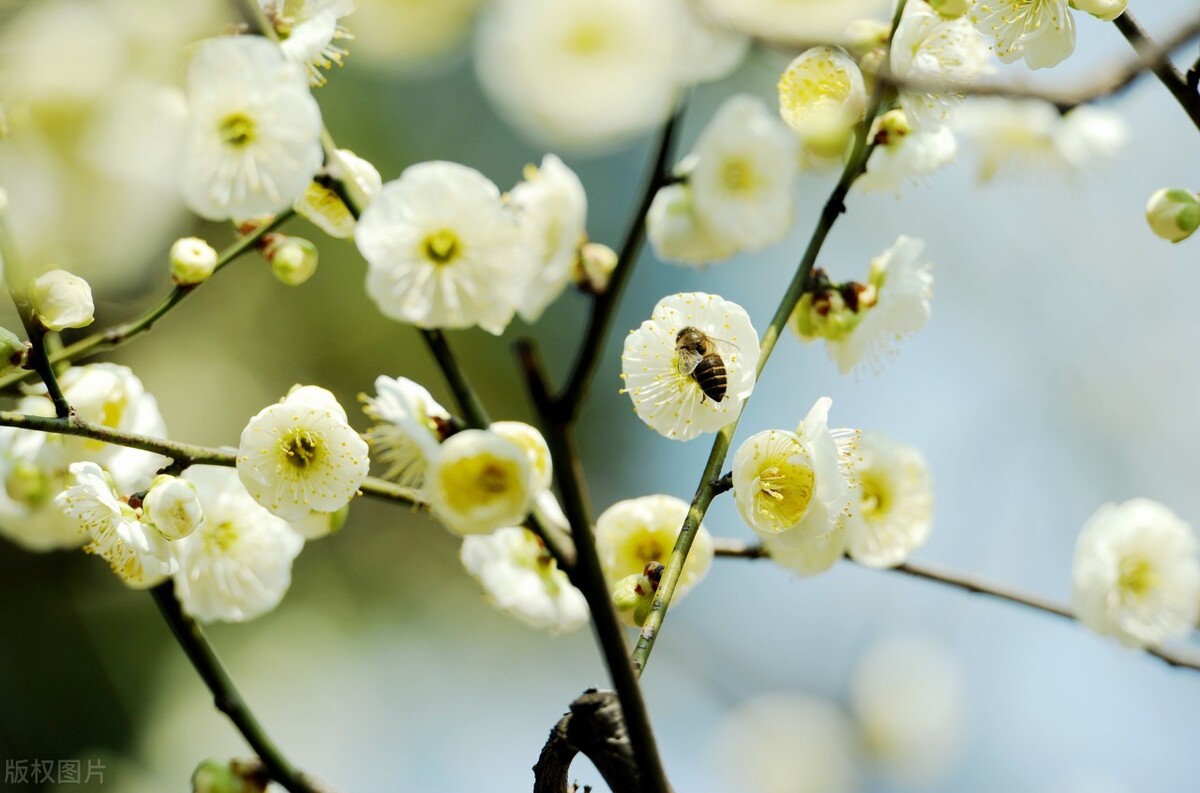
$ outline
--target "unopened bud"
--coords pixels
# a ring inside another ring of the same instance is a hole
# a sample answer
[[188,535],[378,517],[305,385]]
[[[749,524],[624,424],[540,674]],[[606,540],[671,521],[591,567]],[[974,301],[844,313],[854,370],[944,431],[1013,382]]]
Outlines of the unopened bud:
[[1124,13],[1128,4],[1128,0],[1071,0],[1070,5],[1103,21],[1113,21]]
[[26,362],[29,349],[29,345],[22,339],[6,329],[0,327],[0,377],[13,371],[24,367]]
[[1157,236],[1175,243],[1182,241],[1192,235],[1200,225],[1200,200],[1197,195],[1185,189],[1174,188],[1159,190],[1152,195],[1146,207],[1146,217],[1151,229]]
[[612,602],[620,618],[628,624],[641,627],[652,610],[655,594],[665,568],[661,563],[652,562],[647,564],[642,573],[628,576],[617,582],[612,595]]
[[898,143],[911,133],[912,127],[904,111],[897,108],[884,113],[875,120],[872,139],[876,145],[889,146]]
[[339,531],[346,522],[350,506],[346,505],[334,512],[312,512],[307,516],[290,524],[293,529],[309,541],[317,540]]
[[948,19],[955,19],[964,16],[970,8],[970,0],[928,0],[930,6],[941,16]]
[[284,284],[291,286],[299,286],[311,278],[316,271],[318,263],[318,251],[315,245],[306,239],[280,234],[271,234],[264,237],[261,249],[263,255],[271,265],[275,277]]
[[47,330],[60,331],[69,328],[81,328],[91,324],[94,319],[94,306],[91,289],[87,281],[64,270],[50,270],[37,277],[29,287],[29,297],[37,321]]
[[203,760],[192,775],[192,793],[262,793],[266,790],[269,778],[261,763],[257,761],[234,760],[227,763],[216,759]]
[[154,479],[142,500],[143,517],[145,522],[152,526],[167,540],[178,540],[189,535],[201,526],[204,519],[195,487],[190,481],[169,475],[159,475]]
[[178,239],[172,246],[169,253],[170,272],[174,283],[183,286],[189,286],[201,283],[209,278],[215,270],[218,260],[218,253],[203,240],[193,237]]
[[588,242],[580,247],[575,264],[574,281],[581,289],[593,294],[601,294],[606,291],[612,274],[618,263],[618,255],[608,246],[600,243]]

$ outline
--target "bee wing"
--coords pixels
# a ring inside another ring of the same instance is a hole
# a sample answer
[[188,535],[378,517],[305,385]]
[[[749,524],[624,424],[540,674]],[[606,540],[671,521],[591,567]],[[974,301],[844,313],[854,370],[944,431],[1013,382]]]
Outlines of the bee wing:
[[737,345],[730,341],[711,336],[708,337],[712,343],[717,354],[727,357],[735,355],[741,351]]
[[680,374],[687,376],[691,375],[695,369],[703,359],[702,355],[694,350],[686,349],[681,349],[677,351],[676,362],[676,367]]

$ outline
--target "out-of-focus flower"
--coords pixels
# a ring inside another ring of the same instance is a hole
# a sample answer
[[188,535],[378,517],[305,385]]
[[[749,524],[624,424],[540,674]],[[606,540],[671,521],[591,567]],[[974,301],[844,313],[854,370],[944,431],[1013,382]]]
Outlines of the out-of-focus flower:
[[1200,196],[1193,192],[1185,189],[1164,189],[1157,190],[1150,198],[1145,209],[1146,219],[1152,231],[1158,236],[1174,243],[1189,238],[1200,226]]
[[1075,32],[1074,21],[1066,0],[979,0],[970,11],[967,17],[983,34],[993,39],[995,52],[1002,62],[1010,63],[1022,57],[1030,68],[1037,69],[1055,66],[1071,54],[1075,45]]
[[710,227],[697,211],[690,186],[685,183],[676,183],[658,189],[646,217],[647,234],[656,256],[665,261],[687,264],[700,265],[722,260],[731,256],[738,251],[737,243],[732,239],[724,237]]
[[303,518],[289,522],[292,528],[307,541],[314,541],[328,536],[341,530],[347,520],[349,512],[349,505],[332,512],[312,512]]
[[779,109],[783,120],[799,135],[804,146],[818,156],[838,157],[845,148],[853,128],[862,118],[866,109],[867,97],[863,77],[856,62],[840,48],[822,46],[807,50],[787,65],[778,82]]
[[715,19],[750,34],[775,40],[805,43],[839,43],[844,40],[847,28],[856,20],[871,18],[886,19],[891,7],[890,0],[771,0],[699,0],[701,7],[708,10]]
[[242,483],[253,498],[272,513],[286,520],[302,519],[312,511],[332,512],[346,505],[367,476],[369,465],[367,444],[349,425],[344,411],[330,392],[314,387],[295,388],[281,401],[264,409],[251,419],[242,433],[237,456],[237,470]]
[[[293,206],[296,211],[331,236],[337,238],[351,238],[354,233],[355,221],[354,217],[341,198],[333,189],[317,181],[313,181]],[[349,180],[357,189],[366,203],[362,209],[376,197],[382,188],[382,181],[379,173],[372,164],[346,149],[338,149],[336,160],[326,165],[330,176],[343,181]]]
[[757,97],[740,94],[726,99],[698,139],[690,157],[681,167],[686,173],[694,205],[704,224],[718,236],[730,240],[744,250],[759,250],[785,237],[793,220],[793,189],[796,164],[793,137]]
[[610,279],[619,262],[617,253],[605,244],[588,242],[580,247],[579,255],[575,263],[573,278],[576,285],[584,291],[597,295],[602,294],[607,290]]
[[53,331],[84,327],[94,322],[94,306],[91,289],[87,281],[64,270],[58,269],[46,272],[34,279],[29,288],[28,296],[32,306],[34,315],[43,328]]
[[[854,181],[854,187],[868,191],[899,191],[906,182],[914,182],[954,161],[958,150],[957,139],[949,127],[943,126],[932,132],[908,132],[886,138],[877,145],[871,157],[867,171]],[[888,113],[902,113],[899,109]]]
[[1113,21],[1124,13],[1128,5],[1128,0],[1073,0],[1071,6],[1076,9],[1090,14],[1103,21]]
[[407,168],[398,180],[385,184],[379,196],[364,211],[355,230],[356,244],[369,265],[365,289],[385,316],[424,328],[461,328],[476,325],[498,336],[511,320],[531,278],[536,259],[524,244],[517,222],[503,204],[498,188],[482,174],[468,167],[448,162],[425,162]]
[[1200,563],[1197,559],[1198,542],[1194,530],[1163,505],[1143,498],[1103,506],[1087,521],[1077,541],[1073,575],[1073,603],[1080,621],[1094,632],[1112,637],[1130,647],[1157,647],[1167,641],[1185,636],[1195,627],[1200,613]]
[[966,688],[960,664],[942,645],[931,640],[914,637],[896,637],[877,642],[859,659],[852,676],[850,688],[850,707],[863,739],[863,745],[877,772],[887,780],[906,789],[928,789],[937,785],[953,770],[963,753],[966,718],[964,699]]
[[922,328],[930,316],[933,280],[930,263],[921,261],[924,242],[902,235],[891,248],[872,260],[866,285],[853,282],[836,286],[824,281],[803,296],[789,323],[803,342],[825,339],[830,358],[836,361],[842,374],[847,374],[865,359],[872,368],[878,369],[885,358],[893,353],[897,341]]
[[714,432],[734,420],[753,389],[759,354],[758,336],[743,308],[718,296],[702,293],[683,293],[662,298],[649,319],[626,337],[622,358],[622,378],[639,417],[654,430],[671,439],[689,440],[705,432]]
[[751,42],[750,37],[719,23],[691,0],[667,0],[678,5],[677,22],[674,30],[676,70],[682,83],[706,82],[719,79],[734,71],[744,58]]
[[841,711],[829,702],[798,693],[775,691],[742,703],[727,715],[709,741],[709,756],[716,762],[728,789],[749,793],[852,793],[859,791],[855,735],[851,723]]
[[184,474],[184,478],[194,484],[205,518],[203,526],[196,532],[172,544],[180,566],[174,577],[176,593],[184,610],[201,622],[239,622],[252,619],[272,609],[279,603],[291,583],[291,564],[303,548],[304,540],[284,520],[271,514],[251,497],[235,472],[229,469],[207,466],[192,466]]
[[103,557],[114,573],[128,586],[139,589],[151,587],[161,582],[177,568],[167,540],[155,529],[140,522],[137,514],[126,502],[118,498],[111,478],[94,462],[73,463],[70,469],[74,484],[55,498],[59,507],[87,540],[84,551]]
[[489,535],[464,536],[460,557],[466,571],[483,586],[488,601],[498,609],[515,617],[531,627],[556,634],[575,630],[586,624],[589,618],[589,611],[582,593],[572,585],[537,536],[523,527],[500,528]]
[[453,532],[460,535],[489,533],[499,528],[517,525],[523,521],[534,503],[533,475],[530,457],[526,450],[495,432],[471,429],[454,434],[442,443],[427,470],[422,492],[436,517]]
[[932,528],[933,499],[929,474],[924,458],[917,449],[896,442],[879,433],[862,434],[852,465],[858,487],[854,490],[850,516],[846,523],[847,551],[855,561],[873,567],[890,567],[905,561],[910,553],[924,544]]
[[515,186],[509,194],[509,201],[515,212],[528,246],[536,255],[536,270],[518,305],[518,313],[527,322],[534,323],[570,283],[581,245],[586,241],[587,198],[578,176],[555,155],[549,154],[544,157],[540,167],[527,166],[524,181]]
[[979,148],[981,160],[979,181],[989,181],[1002,167],[1012,164],[1040,173],[1047,171],[1071,174],[1099,166],[1114,158],[1128,140],[1129,132],[1124,120],[1114,112],[1084,105],[1061,115],[1051,104],[1038,100],[1011,100],[996,98],[979,98],[965,104],[959,128]]
[[268,234],[261,242],[260,252],[271,266],[272,273],[278,281],[289,286],[299,286],[307,282],[316,272],[319,262],[319,253],[317,248],[311,241],[298,237],[281,234]]
[[167,475],[159,475],[152,482],[142,500],[142,520],[169,541],[178,540],[189,535],[203,524],[204,518],[194,485],[189,480]]
[[322,86],[327,80],[322,70],[330,69],[334,64],[341,65],[347,51],[333,42],[353,37],[338,21],[356,10],[357,0],[257,0],[260,6],[282,39],[280,47],[286,60],[306,66],[312,86]]
[[382,67],[414,70],[429,67],[433,61],[455,50],[467,37],[482,0],[371,0],[359,7],[355,17],[355,57]]
[[260,36],[230,36],[207,40],[198,46],[188,71],[187,92],[190,118],[180,184],[185,201],[194,212],[210,220],[241,219],[271,215],[293,204],[304,192],[323,161],[320,112],[301,69],[286,60],[276,44]]
[[25,340],[5,328],[0,327],[0,376],[7,375],[20,368],[24,367],[27,362],[30,347]]
[[938,13],[944,17],[950,19],[955,19],[963,16],[970,10],[973,0],[928,0],[930,6]]
[[218,254],[208,243],[198,238],[190,237],[176,240],[169,252],[169,263],[172,280],[179,286],[193,286],[206,280],[214,273],[218,260]]
[[946,90],[930,91],[902,90],[899,99],[901,107],[914,128],[935,133],[943,124],[953,121],[952,113],[962,96],[954,92],[954,86],[970,83],[994,70],[990,51],[983,37],[966,18],[946,19],[923,1],[906,5],[904,15],[895,33],[890,51],[891,73],[901,81],[942,84],[947,86]]
[[377,461],[387,466],[383,476],[405,487],[418,489],[422,486],[429,463],[443,437],[443,432],[451,416],[430,394],[425,388],[406,378],[393,378],[381,376],[375,380],[376,397],[362,396],[365,414],[377,423],[363,435],[375,451]]
[[[602,513],[596,523],[596,547],[602,569],[611,591],[619,581],[633,575],[641,575],[650,562],[666,565],[689,510],[689,503],[668,495],[653,495],[617,502]],[[697,530],[674,595],[675,603],[706,576],[714,555],[713,538],[702,523]]]
[[476,55],[476,72],[487,95],[510,122],[533,137],[584,147],[604,146],[634,135],[665,120],[670,113],[679,84],[673,34],[677,28],[679,8],[674,3],[637,0],[497,0],[480,19]]

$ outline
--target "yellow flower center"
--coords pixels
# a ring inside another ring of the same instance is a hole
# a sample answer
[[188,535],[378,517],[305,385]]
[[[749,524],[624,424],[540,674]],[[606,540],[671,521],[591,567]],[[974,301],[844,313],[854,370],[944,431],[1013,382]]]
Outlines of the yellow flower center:
[[863,516],[868,519],[879,519],[885,516],[892,503],[892,496],[887,481],[873,472],[865,471],[859,473],[861,508]]
[[760,180],[752,162],[748,157],[734,155],[725,158],[720,169],[720,183],[730,193],[750,193],[759,185]]
[[612,39],[612,33],[606,25],[596,21],[584,21],[569,32],[563,42],[566,51],[573,54],[583,56],[593,56],[605,50]]
[[520,489],[520,468],[516,461],[485,454],[460,460],[443,468],[440,477],[449,505],[455,512],[464,513],[486,506],[511,493],[518,493]]
[[210,553],[226,553],[236,542],[239,537],[233,522],[225,521],[210,527],[205,527],[203,531],[203,537],[206,550]]
[[808,59],[790,68],[781,75],[778,86],[781,105],[786,115],[800,117],[807,113],[820,112],[826,113],[837,110],[848,98],[852,89],[850,76],[831,59],[818,57]]
[[783,529],[797,524],[807,511],[815,489],[815,475],[811,467],[797,460],[784,460],[761,469],[759,473],[756,506],[759,513]]
[[425,257],[434,264],[441,265],[448,264],[460,254],[461,243],[457,234],[450,229],[442,229],[426,236],[422,244]]
[[320,436],[307,430],[297,429],[291,432],[280,441],[281,458],[292,468],[297,472],[305,471],[319,461],[324,451]]
[[1119,567],[1118,589],[1123,595],[1138,599],[1144,597],[1155,585],[1157,577],[1150,561],[1141,556],[1132,556],[1121,559]]
[[256,132],[256,122],[244,113],[233,113],[223,118],[218,127],[218,131],[223,143],[235,148],[242,148],[254,140]]

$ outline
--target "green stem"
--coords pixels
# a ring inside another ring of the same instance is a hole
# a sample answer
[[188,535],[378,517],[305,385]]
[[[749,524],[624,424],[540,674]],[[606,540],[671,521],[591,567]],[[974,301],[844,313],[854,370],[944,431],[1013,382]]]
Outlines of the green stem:
[[[146,331],[202,284],[190,286],[176,286],[157,304],[135,319],[91,334],[49,355],[49,361],[53,364],[74,361],[91,354],[115,348]],[[237,240],[219,254],[214,274],[256,246],[262,237],[276,229],[296,213],[290,208],[281,212],[267,223]],[[32,372],[16,372],[0,379],[0,391],[28,378]]]
[[320,793],[321,787],[291,764],[271,739],[240,694],[199,625],[183,612],[174,593],[173,583],[168,581],[149,590],[173,634],[197,672],[214,697],[215,706],[229,718],[261,760],[271,778],[291,793]]
[[669,790],[644,699],[628,651],[622,627],[617,617],[598,557],[592,525],[592,513],[581,463],[569,420],[555,409],[543,367],[535,345],[531,340],[521,340],[515,345],[535,407],[540,415],[562,494],[564,512],[571,527],[577,555],[573,581],[583,594],[589,606],[594,631],[619,700],[642,783],[641,790],[664,793]]
[[[805,291],[812,270],[823,245],[836,221],[845,210],[845,200],[854,181],[864,172],[874,147],[869,140],[872,125],[882,106],[886,79],[880,79],[877,83],[863,121],[840,179],[827,200],[796,272],[760,341],[760,356],[756,370],[756,379],[762,372],[788,320]],[[746,403],[744,402],[736,418],[717,433],[690,508],[667,563],[649,614],[643,625],[631,661],[639,674],[645,668],[681,576],[684,564],[702,520],[721,485],[721,471]],[[894,34],[907,1],[901,0],[896,9],[891,28]],[[890,41],[890,33],[881,71],[886,76]]]
[[[860,565],[865,569],[872,569],[895,573],[924,580],[1011,603],[1077,622],[1078,617],[1066,606],[1043,597],[1023,591],[1009,585],[985,580],[973,575],[926,563],[908,561],[892,567],[882,568]],[[716,556],[753,560],[769,558],[769,552],[761,545],[731,540],[719,539],[715,541]],[[1171,666],[1200,671],[1200,657],[1160,649],[1144,648],[1148,654],[1162,660]],[[846,561],[859,564],[849,557],[845,557]]]
[[1188,115],[1196,127],[1200,130],[1200,95],[1188,83],[1187,79],[1175,66],[1168,55],[1157,47],[1154,42],[1133,16],[1127,11],[1114,20],[1114,24],[1139,55],[1146,60],[1149,67],[1173,96]]
[[577,419],[598,366],[600,352],[610,330],[617,306],[644,244],[646,233],[646,216],[657,192],[670,176],[668,164],[685,105],[681,102],[675,112],[661,128],[639,206],[619,252],[617,265],[604,292],[594,297],[587,327],[582,337],[583,341],[563,390],[553,401],[553,409],[569,423]]

